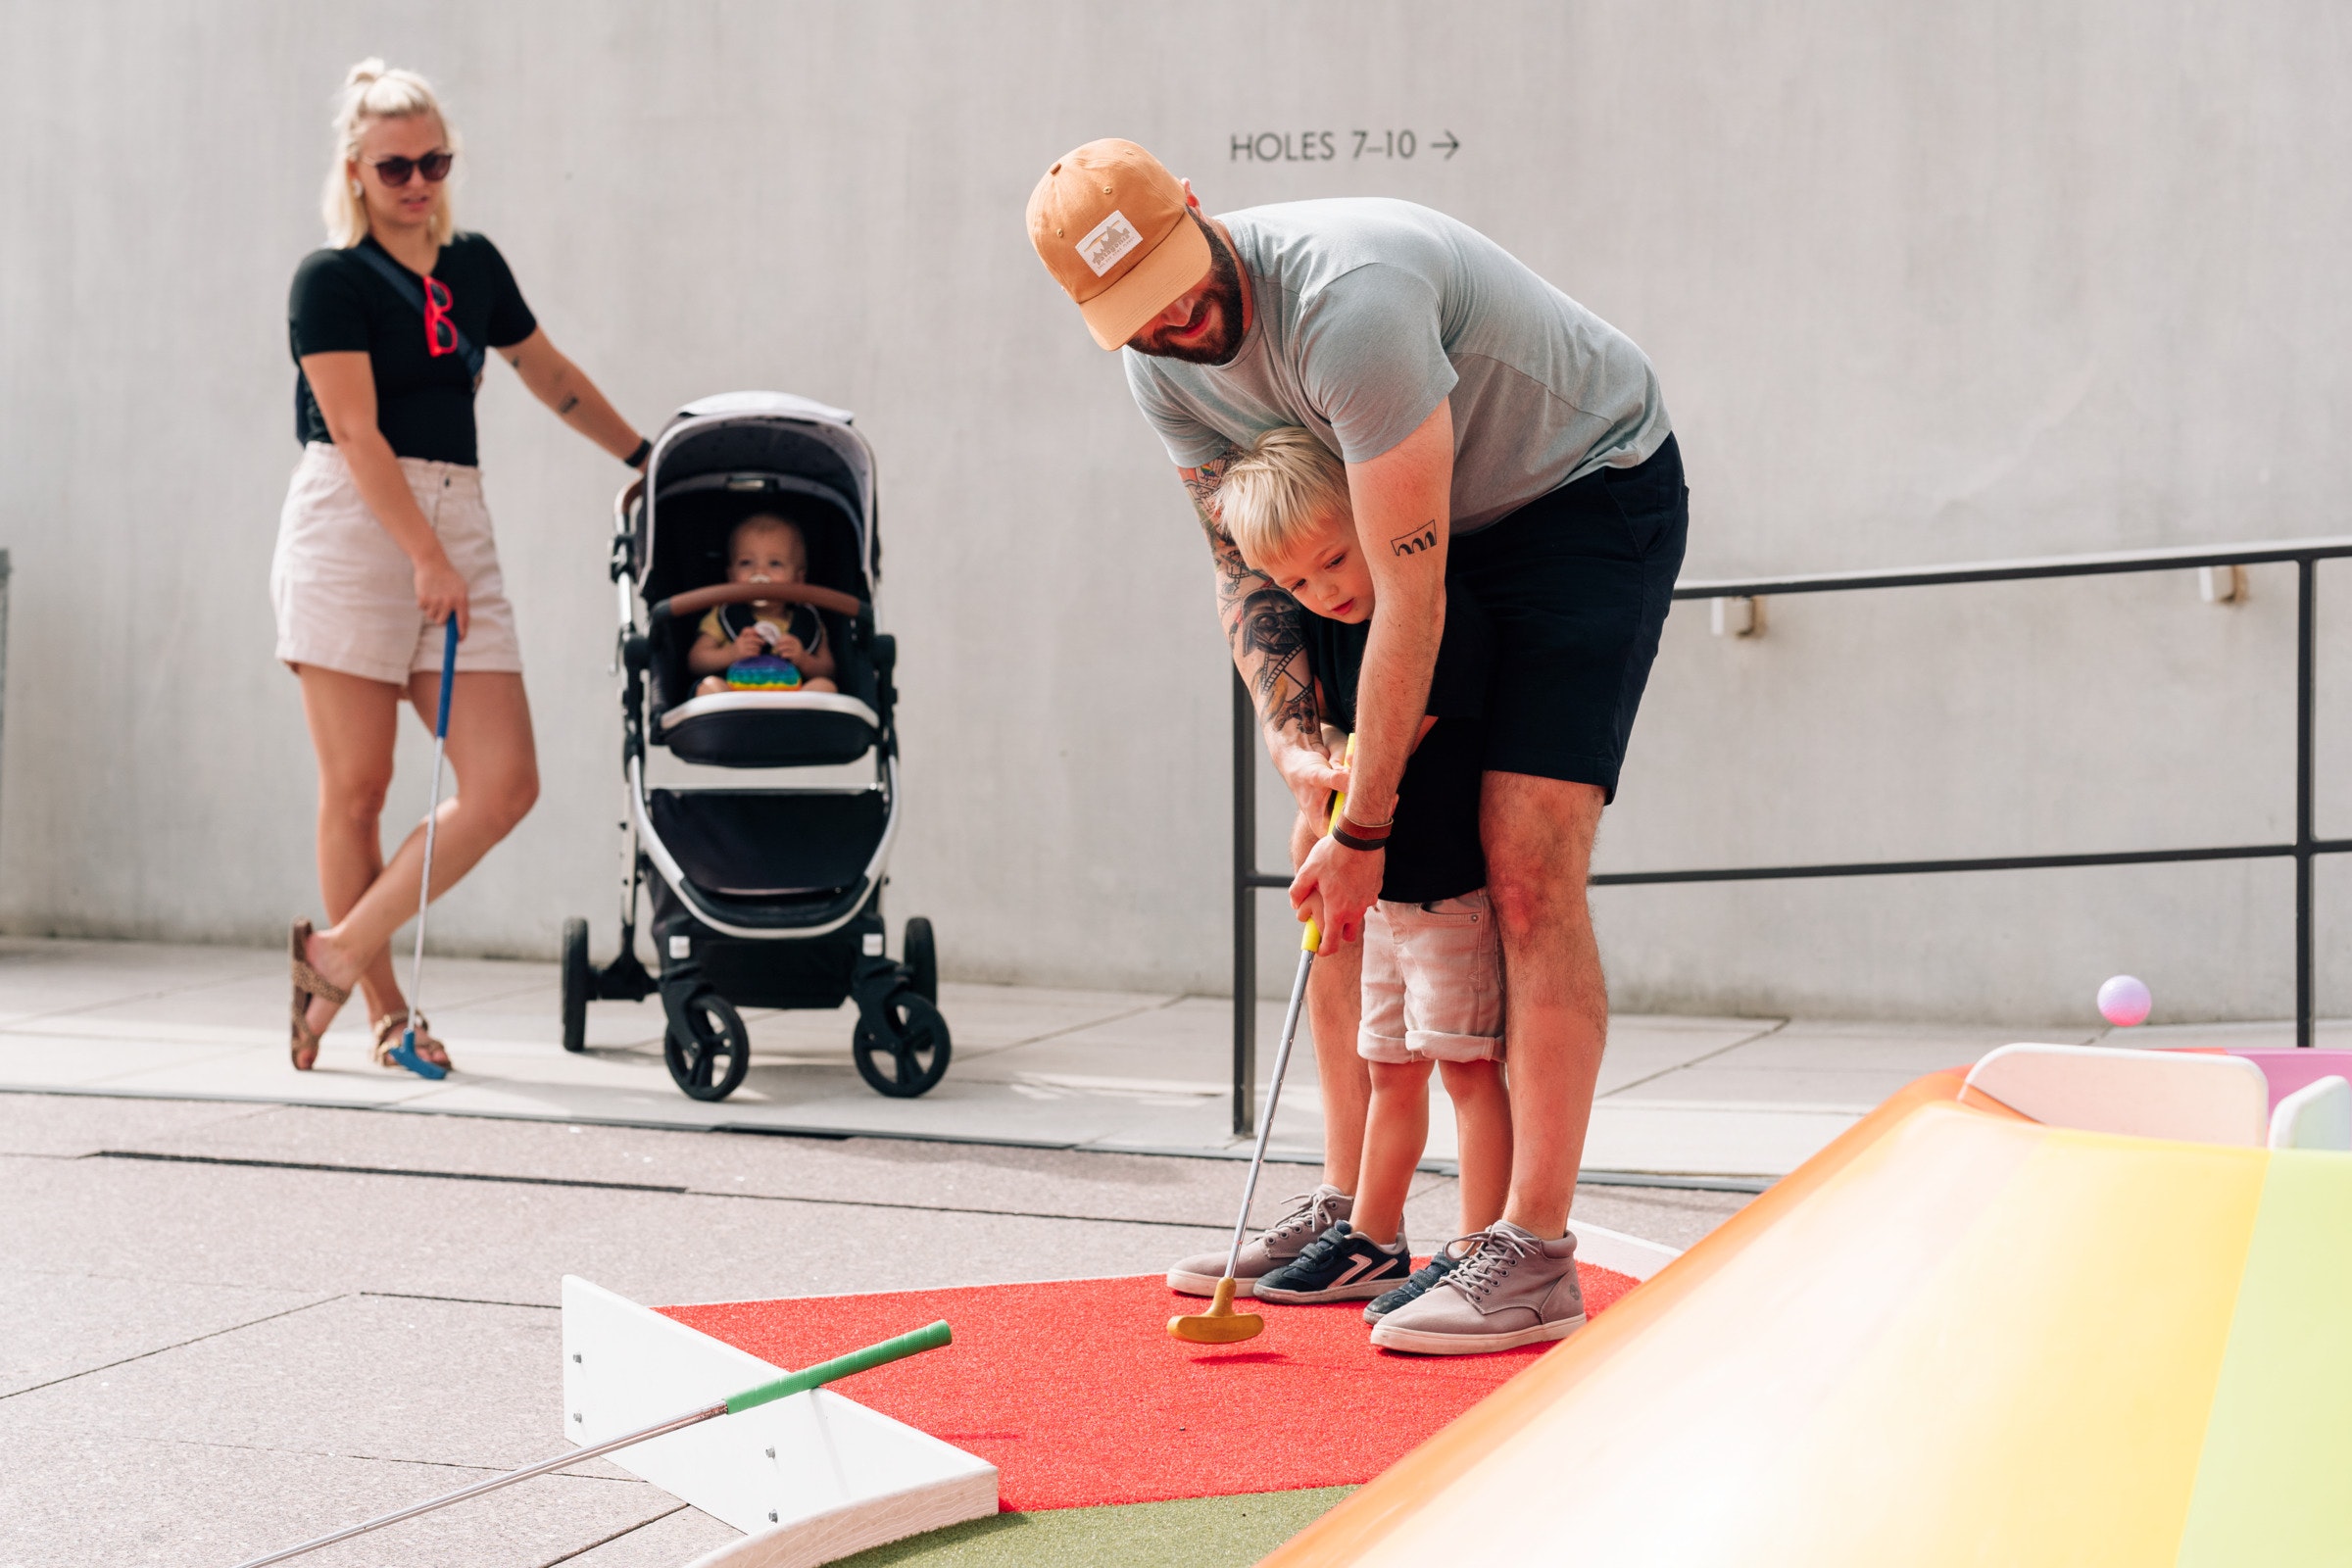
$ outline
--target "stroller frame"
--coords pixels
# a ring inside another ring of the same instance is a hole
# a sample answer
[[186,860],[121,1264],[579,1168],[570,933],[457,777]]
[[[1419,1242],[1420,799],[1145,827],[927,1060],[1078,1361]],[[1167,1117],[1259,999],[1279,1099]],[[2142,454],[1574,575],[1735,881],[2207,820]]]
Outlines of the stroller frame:
[[[616,495],[610,569],[619,612],[612,672],[620,677],[622,769],[628,792],[617,955],[603,966],[589,961],[587,921],[566,920],[562,943],[564,1047],[584,1051],[587,1002],[662,997],[665,1020],[664,1056],[673,1079],[691,1098],[720,1101],[744,1081],[751,1052],[738,1005],[828,1009],[855,1001],[854,1062],[870,1087],[895,1099],[924,1094],[945,1074],[953,1045],[937,1006],[937,953],[929,920],[907,921],[900,959],[890,958],[881,901],[900,809],[894,638],[877,630],[871,593],[880,576],[871,452],[847,412],[779,393],[734,393],[687,404],[659,436],[645,471]],[[804,603],[823,614],[840,663],[841,693],[696,695],[682,656],[703,611],[755,599]],[[797,509],[810,560],[858,591],[819,584],[681,583],[723,556],[707,542],[752,512]],[[776,768],[873,760],[873,783],[748,789],[648,787],[648,747],[661,745],[694,765]],[[656,971],[635,951],[641,898],[650,888]],[[777,884],[744,891],[727,877]],[[664,506],[681,516],[663,536]],[[663,466],[673,456],[686,472],[673,478]],[[780,466],[788,455],[819,473]]]

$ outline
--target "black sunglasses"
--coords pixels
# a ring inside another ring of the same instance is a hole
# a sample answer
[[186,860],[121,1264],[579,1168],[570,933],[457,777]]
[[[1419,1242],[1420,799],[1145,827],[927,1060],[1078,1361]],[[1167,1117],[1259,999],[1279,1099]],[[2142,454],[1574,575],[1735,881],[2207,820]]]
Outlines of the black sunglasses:
[[447,177],[453,165],[454,154],[446,151],[436,151],[418,159],[397,156],[369,162],[381,181],[387,186],[398,187],[407,185],[413,173],[420,174],[427,183],[439,183]]

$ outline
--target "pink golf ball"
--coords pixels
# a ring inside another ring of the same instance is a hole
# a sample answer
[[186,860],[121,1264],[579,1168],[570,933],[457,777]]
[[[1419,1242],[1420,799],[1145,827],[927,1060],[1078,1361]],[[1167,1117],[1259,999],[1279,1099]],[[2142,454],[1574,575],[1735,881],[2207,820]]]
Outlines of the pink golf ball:
[[2104,982],[2097,992],[2097,1008],[2109,1024],[2118,1027],[2132,1027],[2142,1023],[2151,1012],[2152,999],[2149,989],[2141,980],[2130,975],[2117,975]]

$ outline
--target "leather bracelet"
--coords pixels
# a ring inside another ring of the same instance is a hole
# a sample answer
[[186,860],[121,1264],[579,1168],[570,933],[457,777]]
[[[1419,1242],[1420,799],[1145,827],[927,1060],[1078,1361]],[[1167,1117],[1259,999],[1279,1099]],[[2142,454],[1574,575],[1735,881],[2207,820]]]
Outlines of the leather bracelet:
[[1342,819],[1351,828],[1365,836],[1385,836],[1393,829],[1395,817],[1393,813],[1390,818],[1377,823],[1367,823],[1355,818],[1344,811]]
[[1376,838],[1361,837],[1349,831],[1343,818],[1342,823],[1333,825],[1329,835],[1333,840],[1351,850],[1367,853],[1384,852],[1388,841],[1386,834]]
[[653,449],[653,444],[650,439],[641,437],[640,442],[624,461],[625,466],[635,468],[642,467],[649,458]]

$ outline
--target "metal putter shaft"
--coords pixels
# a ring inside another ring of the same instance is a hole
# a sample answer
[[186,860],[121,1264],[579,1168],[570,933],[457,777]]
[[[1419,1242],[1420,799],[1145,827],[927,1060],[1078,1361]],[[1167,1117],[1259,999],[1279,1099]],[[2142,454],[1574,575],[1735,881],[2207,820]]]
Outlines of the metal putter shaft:
[[618,1450],[711,1419],[749,1409],[863,1371],[951,1344],[952,1334],[945,1320],[754,1387],[719,1402],[598,1444],[574,1448],[564,1453],[274,1552],[245,1560],[236,1568],[261,1568],[598,1456]]
[[[1192,1343],[1210,1344],[1232,1343],[1250,1338],[1262,1331],[1263,1318],[1257,1314],[1236,1312],[1232,1304],[1238,1286],[1236,1275],[1255,1188],[1260,1176],[1313,964],[1321,943],[1320,923],[1309,917],[1303,933],[1300,957],[1294,980],[1266,1101],[1259,1118],[1255,1146],[1229,1252],[1228,1266],[1217,1286],[1207,1313],[1180,1314],[1169,1319],[1168,1332],[1172,1337]],[[1325,831],[1336,825],[1346,806],[1346,792],[1335,792]],[[1348,741],[1344,758],[1352,761],[1353,736]]]
[[444,761],[459,639],[459,624],[454,612],[445,621],[444,655],[438,695],[434,761],[424,846],[407,1021],[401,1045],[388,1054],[411,1072],[434,1081],[447,1077],[447,1068],[421,1057],[416,1051],[416,1022],[420,1012],[421,970],[425,936],[426,909],[429,906],[439,793]]

